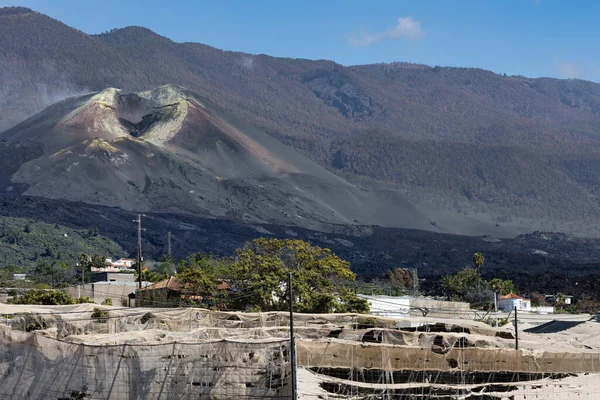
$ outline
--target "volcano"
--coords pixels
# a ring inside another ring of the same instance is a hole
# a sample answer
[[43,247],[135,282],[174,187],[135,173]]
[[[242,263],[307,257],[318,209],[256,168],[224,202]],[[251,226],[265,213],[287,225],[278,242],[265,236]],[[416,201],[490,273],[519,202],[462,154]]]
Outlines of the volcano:
[[254,223],[271,223],[317,229],[328,229],[333,225],[375,225],[474,235],[487,234],[510,236],[516,232],[494,224],[409,201],[399,191],[366,191],[348,182],[206,99],[180,86],[166,85],[150,91],[129,94],[114,88],[62,100],[0,135],[0,148],[4,161],[0,183],[2,191],[41,197],[117,207],[130,211],[184,213],[217,218],[228,218]]

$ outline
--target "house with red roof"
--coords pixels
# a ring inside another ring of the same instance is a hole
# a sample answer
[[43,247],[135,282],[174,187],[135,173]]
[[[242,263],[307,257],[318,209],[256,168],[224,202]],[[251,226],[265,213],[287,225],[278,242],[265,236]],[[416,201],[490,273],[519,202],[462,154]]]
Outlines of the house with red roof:
[[531,301],[513,293],[507,294],[509,295],[501,296],[498,302],[498,309],[505,311],[511,311],[515,309],[515,308],[519,311],[531,311]]

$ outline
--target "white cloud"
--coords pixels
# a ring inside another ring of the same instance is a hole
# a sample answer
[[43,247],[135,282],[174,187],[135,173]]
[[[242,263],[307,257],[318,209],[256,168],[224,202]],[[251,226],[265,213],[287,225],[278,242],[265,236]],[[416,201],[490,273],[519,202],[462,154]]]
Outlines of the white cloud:
[[411,17],[400,17],[396,26],[383,32],[370,33],[363,29],[359,34],[354,34],[348,37],[348,40],[351,45],[357,47],[367,47],[384,40],[405,37],[412,41],[416,41],[422,38],[426,34],[421,28],[421,23]]
[[577,78],[581,75],[580,74],[579,68],[577,64],[572,62],[562,62],[557,65],[557,68],[560,75],[565,78]]

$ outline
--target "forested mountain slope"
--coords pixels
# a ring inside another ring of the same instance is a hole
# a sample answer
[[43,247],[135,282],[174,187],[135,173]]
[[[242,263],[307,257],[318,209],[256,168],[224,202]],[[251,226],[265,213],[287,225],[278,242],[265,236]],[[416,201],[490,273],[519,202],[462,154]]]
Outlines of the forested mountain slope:
[[45,16],[23,8],[0,9],[0,128],[12,126],[60,97],[113,87],[136,92],[171,83],[187,87],[297,149],[321,165],[351,181],[366,187],[395,187],[415,201],[425,200],[455,211],[490,219],[496,223],[566,231],[581,235],[600,234],[595,223],[600,214],[600,84],[576,80],[536,79],[501,75],[477,69],[447,68],[400,63],[346,67],[332,62],[280,58],[223,51],[196,43],[175,43],[142,27],[129,27],[93,37]]

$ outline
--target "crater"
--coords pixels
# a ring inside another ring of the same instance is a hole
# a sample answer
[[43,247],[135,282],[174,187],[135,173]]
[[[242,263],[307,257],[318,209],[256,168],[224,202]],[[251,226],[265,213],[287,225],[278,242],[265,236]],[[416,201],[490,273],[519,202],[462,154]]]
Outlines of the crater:
[[122,126],[128,131],[130,135],[137,138],[141,136],[159,121],[161,120],[160,112],[156,112],[153,102],[151,100],[143,98],[133,93],[118,96],[117,117]]

